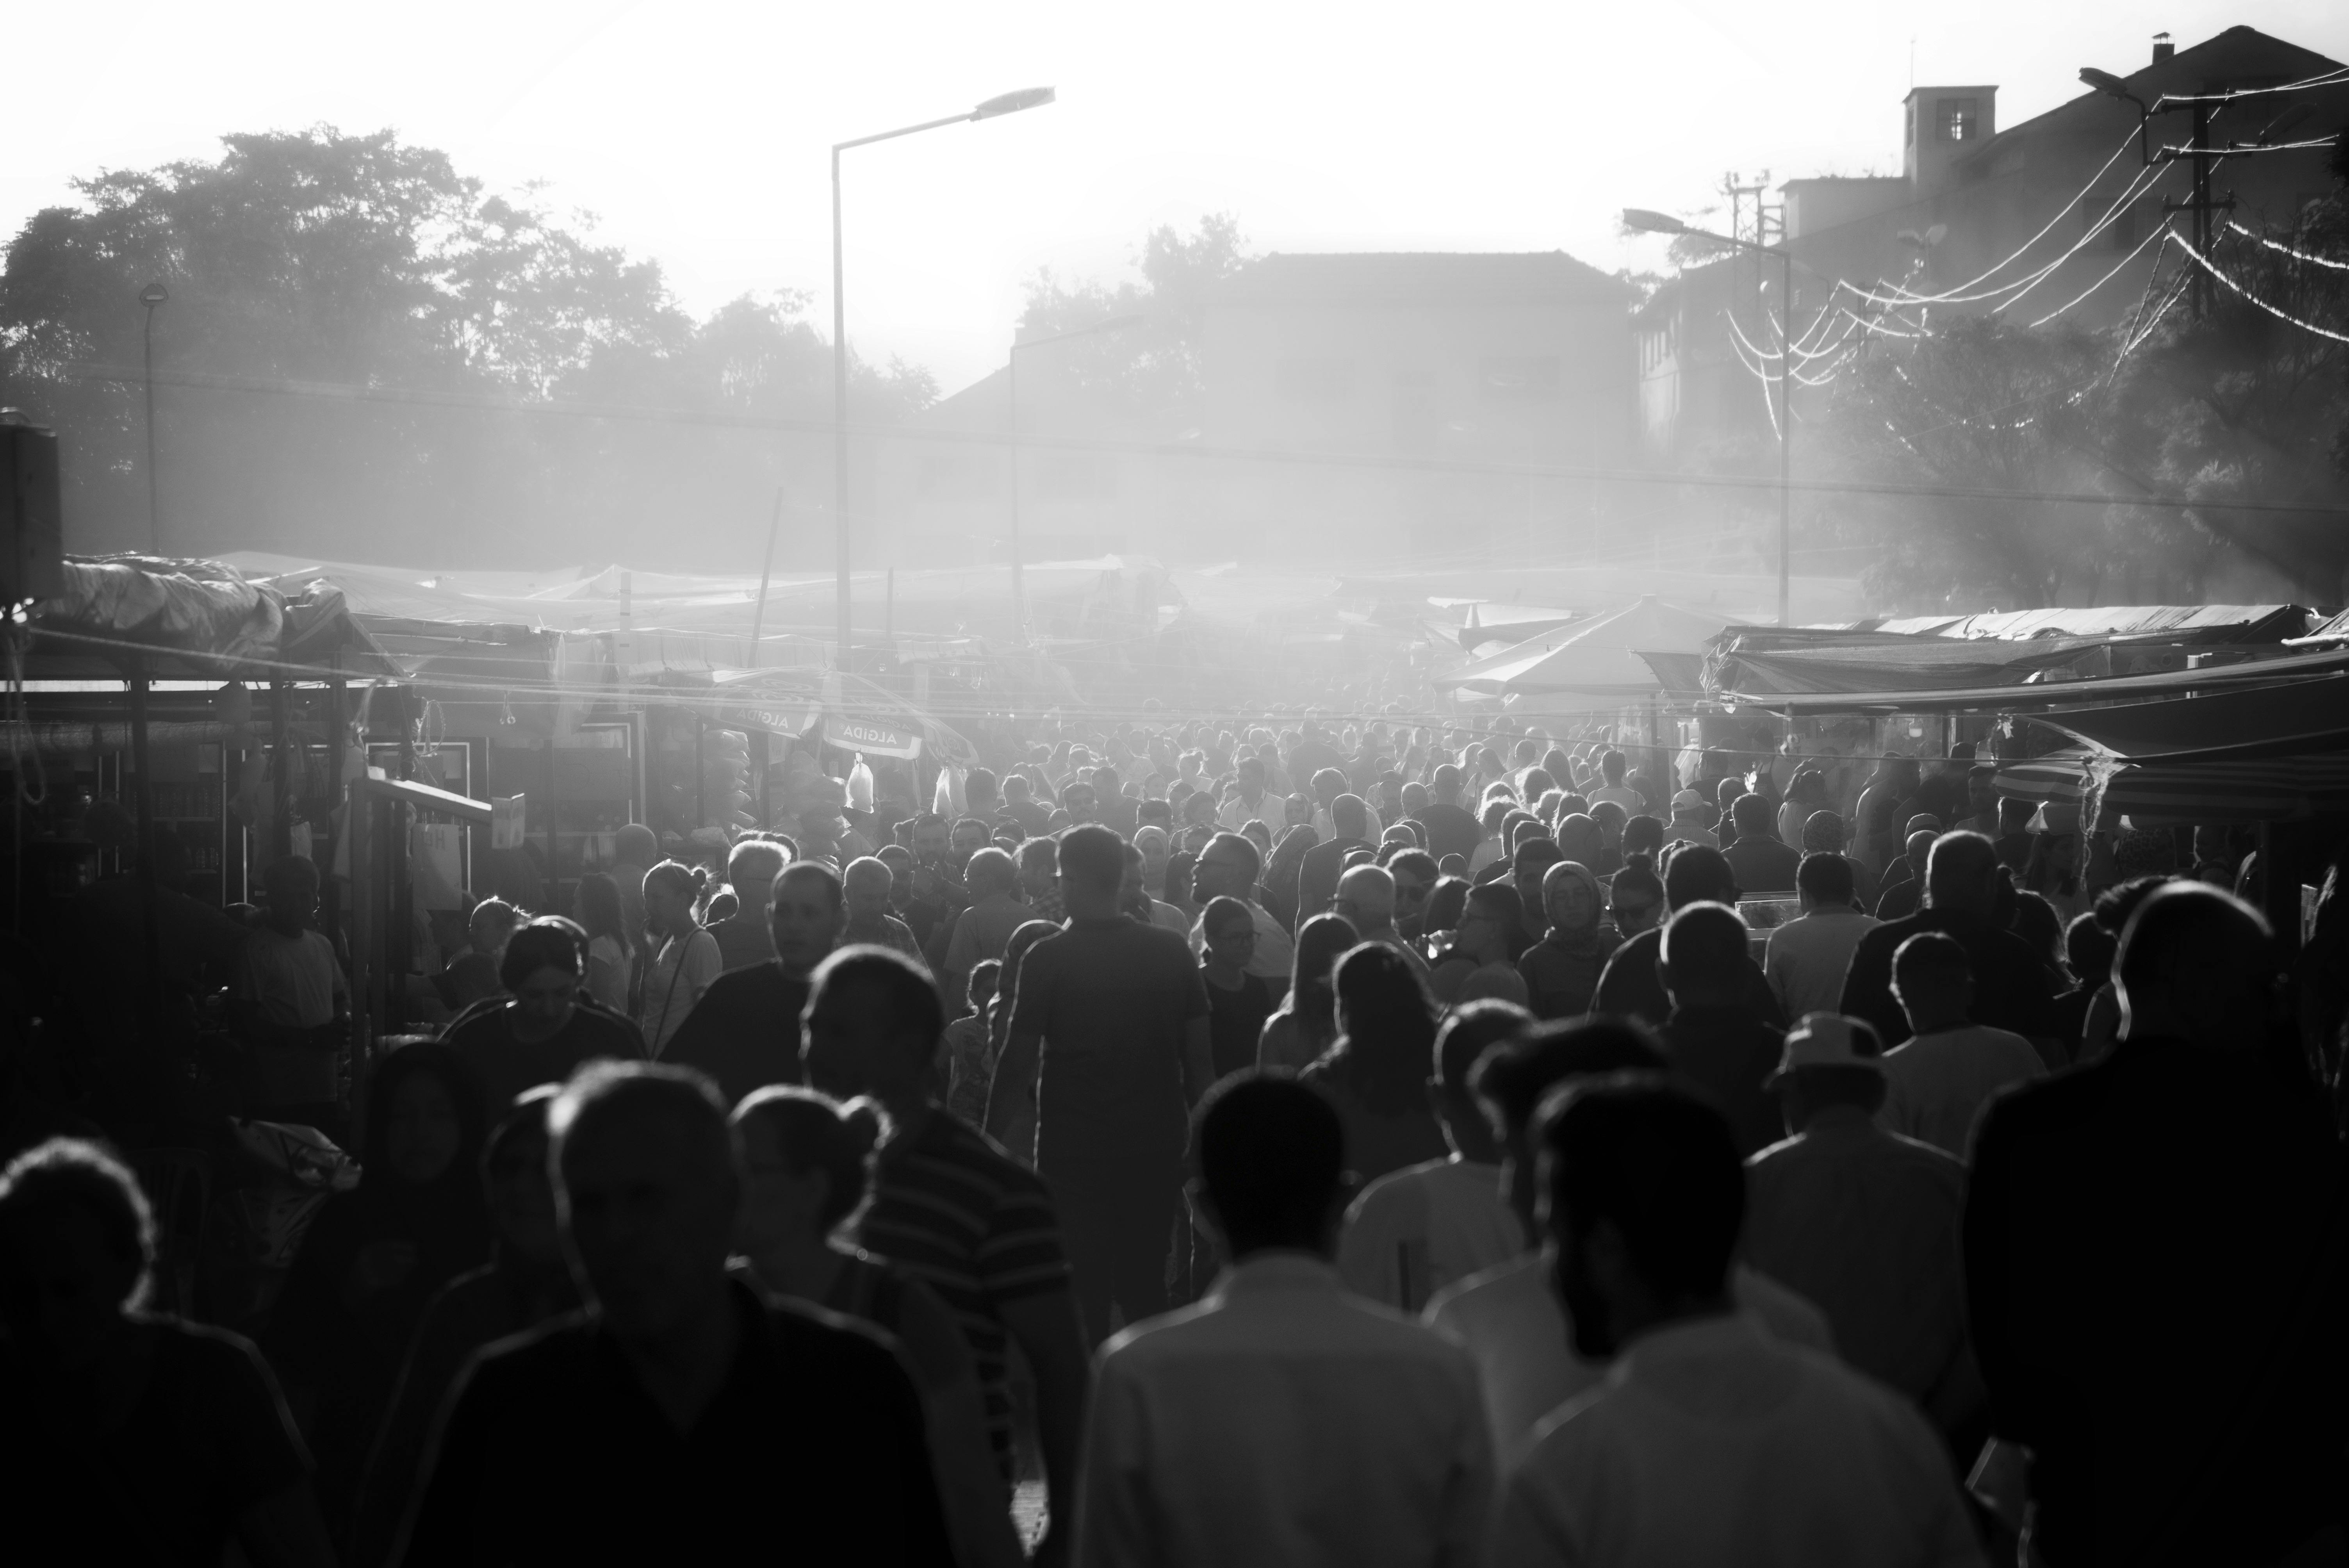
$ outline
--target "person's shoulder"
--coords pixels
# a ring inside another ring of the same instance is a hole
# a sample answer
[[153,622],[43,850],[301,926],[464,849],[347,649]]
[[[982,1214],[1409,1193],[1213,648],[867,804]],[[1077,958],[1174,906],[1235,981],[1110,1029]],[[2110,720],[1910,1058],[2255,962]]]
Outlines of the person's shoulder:
[[895,1348],[882,1330],[860,1319],[793,1297],[760,1298],[757,1304],[768,1333],[788,1359],[831,1363],[831,1369],[864,1377],[880,1377],[885,1367],[903,1374]]
[[159,1315],[142,1319],[155,1333],[157,1354],[202,1376],[239,1382],[268,1380],[266,1363],[254,1341],[232,1330],[169,1315]]
[[1346,1218],[1349,1224],[1361,1223],[1400,1207],[1423,1202],[1424,1191],[1454,1162],[1440,1158],[1388,1172],[1369,1183],[1348,1208]]
[[484,1346],[474,1358],[467,1383],[468,1398],[475,1400],[539,1402],[555,1391],[580,1387],[595,1344],[595,1326],[584,1307],[538,1323]]
[[1431,1300],[1423,1315],[1423,1322],[1448,1335],[1458,1333],[1483,1317],[1488,1308],[1520,1288],[1526,1270],[1537,1263],[1534,1255],[1530,1254],[1500,1263],[1468,1275],[1443,1288]]

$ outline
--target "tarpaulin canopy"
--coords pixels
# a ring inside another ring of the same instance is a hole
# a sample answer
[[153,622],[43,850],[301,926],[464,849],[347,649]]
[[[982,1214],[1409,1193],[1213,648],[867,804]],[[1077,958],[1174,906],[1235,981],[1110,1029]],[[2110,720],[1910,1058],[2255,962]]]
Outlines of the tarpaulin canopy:
[[1937,615],[1857,622],[1852,629],[1958,638],[2017,640],[2054,636],[2102,637],[2174,634],[2174,640],[2207,643],[2271,643],[2303,634],[2312,612],[2291,604],[2223,605],[2187,606],[2151,605],[2052,608],[1952,616]]
[[2094,679],[2183,667],[2190,656],[2176,633],[2158,632],[2143,636],[2041,636],[2013,641],[1814,628],[1731,627],[1711,642],[1706,654],[1706,689],[1744,694],[1867,692],[1889,690],[1955,689],[2059,680]]
[[774,671],[719,671],[710,681],[721,699],[712,712],[712,721],[723,726],[810,740],[874,756],[908,758],[927,755],[935,760],[968,768],[980,761],[976,748],[953,727],[860,676]]
[[2285,685],[2211,693],[2193,697],[2077,710],[2060,710],[2031,717],[2029,720],[2107,753],[2140,760],[2178,755],[2203,762],[2349,751],[2349,674],[2336,673]]
[[1656,671],[1639,656],[1640,651],[1696,652],[1723,627],[1719,617],[1671,605],[1648,595],[1619,610],[1534,639],[1440,677],[1434,684],[1515,695],[1571,694],[1599,696],[1641,697],[1663,689]]
[[1998,793],[2036,801],[2080,805],[2084,827],[2091,830],[2119,816],[2140,821],[2240,822],[2302,819],[2321,811],[2349,810],[2349,754],[2136,763],[2080,745],[2027,760],[2001,764],[1993,784]]
[[382,651],[350,617],[342,593],[330,583],[310,583],[289,593],[273,584],[254,582],[220,562],[138,556],[67,557],[61,563],[61,593],[34,607],[34,665],[26,672],[36,678],[68,678],[78,674],[118,675],[121,658],[144,656],[150,676],[193,676],[203,678],[265,678],[274,674],[302,677],[311,670],[362,676],[398,674]]
[[2224,686],[2273,685],[2297,677],[2349,669],[2349,649],[2330,649],[2153,674],[2043,684],[1940,689],[1916,686],[1860,692],[1789,694],[1723,690],[1718,697],[1731,706],[1749,706],[1790,715],[2042,710],[2106,699],[2156,696]]
[[1483,645],[1502,640],[1515,645],[1529,638],[1567,628],[1576,623],[1588,620],[1588,614],[1572,610],[1489,603],[1471,604],[1466,623],[1458,629],[1457,637],[1463,650],[1472,652]]

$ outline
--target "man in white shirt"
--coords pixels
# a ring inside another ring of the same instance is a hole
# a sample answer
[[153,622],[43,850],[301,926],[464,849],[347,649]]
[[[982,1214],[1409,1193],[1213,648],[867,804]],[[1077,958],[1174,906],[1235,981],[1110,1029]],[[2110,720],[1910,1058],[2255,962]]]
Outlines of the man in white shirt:
[[1218,813],[1218,824],[1226,830],[1237,832],[1251,820],[1260,820],[1274,827],[1285,810],[1285,800],[1269,790],[1264,763],[1253,757],[1241,759],[1237,769],[1237,792],[1223,802]]
[[[1314,774],[1309,783],[1316,801],[1312,823],[1319,841],[1327,842],[1342,835],[1331,810],[1339,797],[1350,791],[1350,783],[1344,772],[1335,768],[1326,768]],[[1380,841],[1383,831],[1383,825],[1379,813],[1365,801],[1361,837],[1372,845]]]
[[1912,1038],[1883,1057],[1888,1093],[1877,1119],[1886,1130],[1937,1147],[1961,1160],[1967,1159],[1970,1135],[1982,1105],[2007,1085],[2045,1076],[2048,1069],[2034,1046],[2021,1035],[1969,1022],[1975,985],[1967,950],[1951,935],[1925,932],[1902,943],[1894,954],[1892,990],[1909,1021]]
[[1523,1253],[1527,1241],[1519,1221],[1502,1195],[1498,1145],[1467,1084],[1471,1069],[1485,1050],[1535,1023],[1526,1008],[1489,997],[1462,1005],[1446,1018],[1435,1047],[1433,1094],[1436,1115],[1452,1156],[1394,1171],[1371,1183],[1350,1208],[1339,1245],[1337,1265],[1347,1286],[1361,1295],[1414,1315],[1444,1286]]
[[[1551,1287],[1547,1262],[1537,1249],[1469,1278],[1437,1295],[1423,1320],[1468,1351],[1477,1366],[1498,1465],[1505,1475],[1531,1445],[1537,1424],[1560,1406],[1598,1383],[1607,1373],[1602,1362],[1578,1355],[1567,1315]],[[1651,1035],[1634,1024],[1609,1021],[1550,1023],[1492,1048],[1471,1071],[1470,1085],[1493,1125],[1500,1147],[1503,1191],[1526,1237],[1537,1237],[1531,1123],[1545,1095],[1574,1078],[1628,1070],[1665,1071],[1667,1065]],[[1817,1307],[1768,1277],[1741,1266],[1731,1276],[1734,1302],[1779,1339],[1833,1353],[1832,1335]]]
[[1649,810],[1644,799],[1626,785],[1627,760],[1620,750],[1609,748],[1599,757],[1599,769],[1604,781],[1602,787],[1591,792],[1588,799],[1593,805],[1609,801],[1621,806],[1628,815],[1640,815]]
[[[1193,902],[1202,909],[1216,896],[1232,896],[1247,905],[1258,935],[1245,972],[1265,978],[1277,997],[1286,995],[1293,965],[1294,944],[1288,932],[1257,899],[1257,882],[1261,872],[1262,854],[1254,841],[1237,832],[1218,832],[1201,853],[1194,871]],[[1204,955],[1206,945],[1204,927],[1195,921],[1189,936],[1195,955]]]
[[1877,922],[1855,907],[1853,867],[1841,854],[1814,853],[1804,856],[1795,878],[1803,914],[1769,933],[1764,974],[1791,1021],[1813,1012],[1833,1012],[1837,1008],[1852,951]]
[[1386,1309],[1345,1292],[1328,1254],[1345,1195],[1343,1132],[1336,1112],[1311,1088],[1247,1072],[1213,1089],[1196,1117],[1195,1202],[1203,1219],[1220,1234],[1234,1262],[1199,1304],[1124,1330],[1105,1346],[1097,1372],[1086,1439],[1076,1557],[1082,1568],[1221,1568],[1226,1564],[1465,1565],[1479,1562],[1489,1515],[1493,1469],[1473,1366],[1455,1347]]
[[1641,1076],[1577,1085],[1546,1103],[1540,1119],[1542,1218],[1579,1355],[1611,1362],[1605,1381],[1543,1421],[1532,1450],[1510,1474],[1490,1545],[1492,1568],[1668,1564],[1680,1568],[1805,1568],[1830,1563],[1978,1568],[1986,1563],[1940,1440],[1908,1400],[1826,1356],[1782,1343],[1732,1304],[1727,1274],[1744,1214],[1744,1177],[1728,1125],[1715,1109],[1665,1078]]

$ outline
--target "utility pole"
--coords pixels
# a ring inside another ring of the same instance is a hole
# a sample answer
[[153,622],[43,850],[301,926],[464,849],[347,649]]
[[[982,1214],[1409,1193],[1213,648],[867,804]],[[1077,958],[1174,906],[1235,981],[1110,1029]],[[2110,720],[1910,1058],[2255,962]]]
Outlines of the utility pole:
[[[2220,104],[2210,101],[2229,90],[2225,83],[2204,83],[2191,106],[2192,125],[2190,143],[2184,151],[2191,165],[2191,195],[2185,202],[2164,199],[2164,213],[2186,212],[2190,215],[2191,242],[2199,256],[2213,258],[2216,211],[2233,209],[2234,198],[2214,199],[2211,192],[2214,166],[2224,154],[2211,148],[2211,132]],[[2214,297],[2210,280],[2199,264],[2189,271],[2189,307],[2194,320],[2203,319]],[[2174,161],[2178,150],[2164,148],[2159,159]]]

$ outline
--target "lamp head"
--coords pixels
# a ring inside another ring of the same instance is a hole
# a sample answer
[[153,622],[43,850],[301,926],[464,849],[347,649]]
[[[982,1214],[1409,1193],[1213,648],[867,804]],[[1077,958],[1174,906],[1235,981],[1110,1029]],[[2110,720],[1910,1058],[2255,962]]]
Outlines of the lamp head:
[[982,102],[972,112],[970,118],[975,120],[993,118],[1056,102],[1056,90],[1049,86],[1018,90],[995,97]]
[[167,289],[160,282],[149,284],[139,294],[140,303],[150,308],[166,303],[169,297]]
[[1687,225],[1681,220],[1661,212],[1640,209],[1625,209],[1622,212],[1622,224],[1625,229],[1639,232],[1671,234],[1687,232]]
[[2079,79],[2085,84],[2107,96],[2133,99],[2134,95],[2130,93],[2125,81],[2113,74],[2095,67],[2082,67],[2078,73]]

